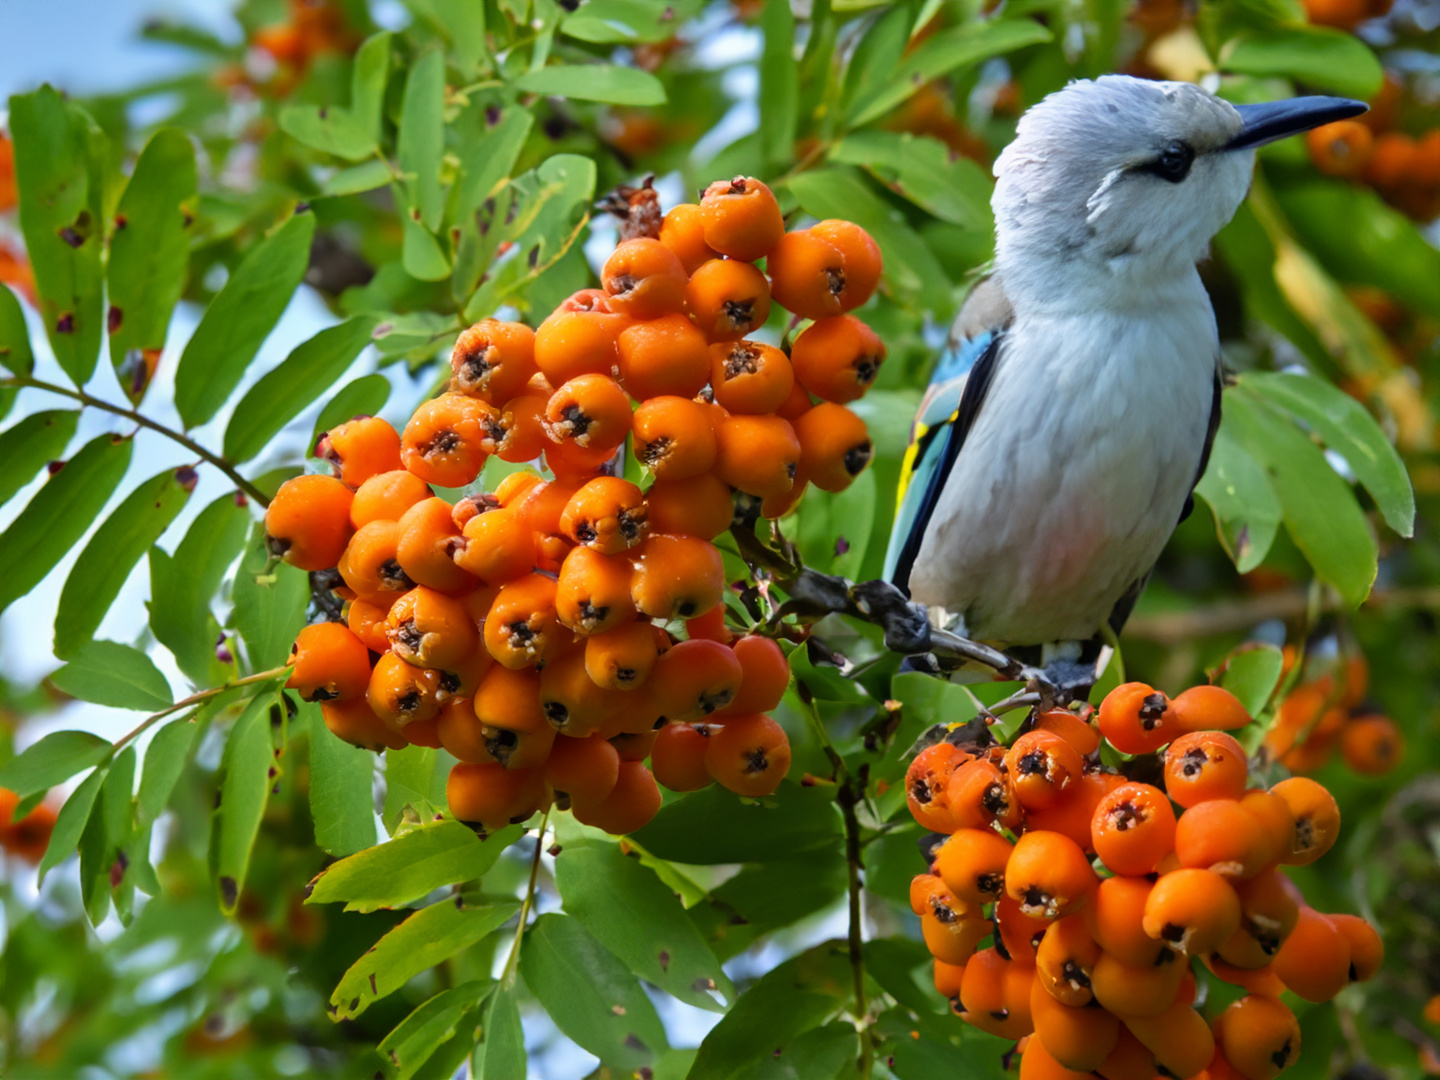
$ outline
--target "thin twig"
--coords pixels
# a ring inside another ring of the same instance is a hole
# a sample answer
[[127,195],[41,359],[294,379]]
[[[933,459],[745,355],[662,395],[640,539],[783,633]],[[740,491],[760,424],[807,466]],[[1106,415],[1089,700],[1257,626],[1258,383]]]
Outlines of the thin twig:
[[526,893],[523,900],[515,937],[507,959],[502,980],[503,985],[513,985],[518,967],[521,945],[529,913],[533,905],[541,857],[544,847],[544,838],[548,823],[549,810],[547,808],[537,831],[535,851],[532,860]]
[[220,686],[197,692],[146,718],[132,730],[113,743],[112,755],[141,734],[156,722],[174,713],[233,689],[280,676],[290,669],[290,663],[273,669],[230,681]]

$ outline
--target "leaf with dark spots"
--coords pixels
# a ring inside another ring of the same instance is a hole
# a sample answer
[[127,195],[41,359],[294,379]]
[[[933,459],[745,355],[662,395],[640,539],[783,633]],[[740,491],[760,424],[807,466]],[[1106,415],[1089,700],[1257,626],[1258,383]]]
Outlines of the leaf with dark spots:
[[235,878],[228,876],[223,876],[219,880],[223,901],[227,908],[234,908],[238,899],[238,888]]

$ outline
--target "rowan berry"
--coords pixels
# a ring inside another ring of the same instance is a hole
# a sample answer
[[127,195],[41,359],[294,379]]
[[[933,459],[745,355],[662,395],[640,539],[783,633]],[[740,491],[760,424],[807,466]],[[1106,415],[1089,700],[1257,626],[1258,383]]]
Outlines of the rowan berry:
[[1038,918],[1054,919],[1078,911],[1088,900],[1099,882],[1082,848],[1069,838],[1054,832],[1028,831],[1017,840],[1005,873],[1006,894],[1019,902],[1024,912]]
[[717,258],[718,254],[705,241],[701,210],[698,204],[683,203],[677,205],[664,215],[658,239],[679,258],[687,274],[693,275],[704,262]]
[[1176,1001],[1156,1016],[1127,1018],[1126,1027],[1155,1057],[1158,1068],[1164,1070],[1163,1075],[1193,1078],[1204,1071],[1215,1055],[1215,1039],[1205,1018],[1186,1001]]
[[368,648],[344,624],[327,622],[306,626],[298,633],[290,654],[292,668],[285,687],[299,690],[302,699],[311,702],[354,699],[364,695],[370,679],[370,662]]
[[705,243],[713,250],[729,257],[751,262],[766,256],[784,235],[784,222],[776,199],[767,185],[752,177],[737,176],[728,181],[716,181],[706,188],[700,204],[700,217]]
[[971,760],[971,756],[950,743],[941,741],[921,751],[910,764],[904,781],[908,807],[915,820],[927,831],[949,834],[960,828],[956,812],[951,802],[950,787],[952,778],[961,767]]
[[1222,732],[1194,731],[1180,736],[1170,744],[1165,754],[1164,775],[1166,791],[1170,798],[1183,807],[1190,808],[1208,800],[1238,800],[1244,794],[1247,775],[1247,763],[1243,748],[1233,737]]
[[631,595],[637,609],[648,617],[662,620],[695,618],[721,602],[725,586],[723,562],[717,549],[707,541],[683,535],[652,534],[641,546],[632,552],[634,571],[631,586]]
[[1017,902],[1007,896],[1000,896],[993,908],[992,917],[1002,950],[1012,958],[1022,960],[1027,963],[1033,963],[1041,940],[1051,924],[1048,920],[1034,918],[1024,913]]
[[1432,189],[1440,187],[1440,134],[1436,134],[1440,128],[1432,128],[1418,139],[1416,153],[1411,172],[1411,179],[1418,185]]
[[1246,792],[1240,801],[1240,807],[1254,818],[1260,826],[1263,843],[1261,858],[1262,866],[1272,865],[1289,856],[1293,848],[1296,827],[1294,817],[1285,800],[1281,796],[1259,789]]
[[1093,1001],[1091,977],[1102,950],[1086,928],[1088,914],[1075,914],[1051,922],[1036,952],[1036,982],[1051,996],[1064,1005],[1077,1008],[1086,1006]]
[[1342,120],[1311,129],[1306,135],[1306,143],[1312,160],[1317,170],[1327,175],[1355,179],[1365,172],[1372,151],[1373,135],[1365,125],[1353,120]]
[[790,423],[772,415],[729,416],[716,429],[717,454],[714,472],[732,487],[763,499],[788,493],[794,485],[800,457],[800,444]]
[[555,313],[584,312],[616,313],[609,303],[609,295],[601,288],[587,288],[575,291],[555,308]]
[[632,324],[632,320],[621,314],[598,310],[562,311],[554,312],[542,322],[536,333],[534,355],[538,368],[552,386],[559,386],[572,379],[587,374],[610,375],[619,362],[618,340],[620,333]]
[[1091,721],[1088,711],[1083,716],[1064,708],[1055,708],[1039,714],[1035,720],[1033,730],[1051,732],[1066,741],[1083,759],[1099,750],[1100,736],[1097,728]]
[[806,411],[792,423],[800,444],[801,453],[798,473],[822,490],[836,492],[845,490],[869,464],[874,455],[874,448],[864,421],[844,406],[830,402],[823,402]]
[[667,396],[648,400],[639,406],[633,417],[636,459],[660,480],[684,480],[709,472],[716,462],[717,442],[710,412],[705,405],[685,398]]
[[552,447],[545,426],[545,412],[551,393],[537,393],[527,392],[509,399],[503,406],[499,423],[505,434],[495,449],[495,456],[506,462],[517,464],[533,461]]
[[644,621],[625,624],[587,637],[585,644],[585,663],[588,676],[599,686],[632,691],[645,684],[661,651],[659,638],[665,632]]
[[491,763],[479,764],[461,763],[453,766],[447,780],[446,792],[449,808],[458,820],[481,825],[486,830],[495,831],[509,824],[522,822],[549,804],[553,795],[540,769],[523,769],[507,770],[498,764]]
[[989,948],[975,953],[966,964],[961,990],[962,1017],[973,1026],[998,1037],[1013,1040],[1021,1038],[1033,1031],[1030,1001],[1034,972],[1033,965],[1003,958],[995,948]]
[[397,521],[377,520],[356,531],[338,563],[338,569],[346,585],[360,598],[376,598],[378,602],[396,598],[416,585],[399,564],[397,552],[401,529]]
[[1252,719],[1241,702],[1229,690],[1213,685],[1198,685],[1187,689],[1170,701],[1167,720],[1172,721],[1180,732],[1197,732],[1211,730],[1233,730],[1245,727]]
[[489,455],[504,437],[500,413],[485,402],[456,393],[447,392],[419,406],[407,424],[402,437],[401,457],[405,468],[428,483],[451,488],[463,487],[475,480]]
[[601,276],[602,284],[612,309],[636,319],[654,319],[667,314],[681,312],[685,302],[687,274],[679,258],[657,239],[642,237],[621,242],[603,265]]
[[1241,904],[1241,921],[1239,929],[1219,948],[1218,953],[1225,963],[1244,970],[1254,970],[1268,966],[1298,922],[1299,907],[1290,890],[1288,883],[1277,870],[1270,869],[1247,881],[1237,882],[1234,887]]
[[1146,934],[1143,924],[1145,908],[1155,884],[1147,877],[1117,877],[1103,879],[1082,914],[1086,929],[1096,945],[1125,965],[1141,968],[1154,966],[1163,959],[1169,947]]
[[545,777],[558,796],[567,796],[573,805],[594,805],[603,801],[614,790],[622,763],[618,752],[608,741],[595,735],[583,738],[571,738],[562,734],[557,737],[544,767]]
[[407,743],[406,739],[386,725],[370,706],[364,696],[355,699],[321,702],[322,719],[328,730],[337,737],[350,744],[378,753],[387,748],[402,749]]
[[1099,709],[1097,720],[1101,734],[1117,749],[1126,754],[1141,754],[1156,751],[1180,733],[1169,709],[1169,698],[1144,683],[1126,683],[1107,694]]
[[936,959],[957,966],[964,966],[974,954],[978,945],[989,932],[989,924],[977,910],[972,910],[963,905],[957,907],[941,902],[921,914],[921,931],[926,947]]
[[482,726],[486,749],[499,763],[508,768],[531,768],[543,764],[554,742],[556,729],[546,718],[541,705],[540,674],[533,669],[510,670],[497,664],[487,672],[474,694],[472,706]]
[[[616,714],[601,732],[617,750],[622,761],[642,762],[649,758],[658,735],[659,727],[664,724],[655,712],[647,706],[642,715],[635,715],[628,709]],[[647,702],[648,695],[643,692],[633,696],[638,703]],[[615,730],[626,726],[631,730]]]
[[268,550],[292,566],[309,571],[330,569],[338,564],[353,533],[349,518],[355,494],[336,478],[319,475],[302,475],[288,480],[281,484],[267,510],[265,518],[266,545]]
[[386,653],[377,661],[368,684],[366,698],[370,707],[383,723],[393,731],[403,734],[405,726],[412,722],[432,719],[438,715],[441,706],[436,698],[440,676],[438,671],[410,665],[393,653]]
[[452,351],[450,361],[453,374],[452,389],[469,396],[479,397],[498,407],[520,394],[538,369],[535,362],[535,332],[523,323],[484,319],[469,327],[460,334]]
[[638,761],[621,761],[615,786],[609,795],[598,803],[574,805],[572,809],[577,820],[615,835],[622,835],[635,832],[651,821],[660,808],[662,796],[649,769]]
[[[773,794],[789,770],[792,749],[781,725],[762,713],[727,717],[724,724],[711,732],[705,756],[706,768],[715,780],[730,791],[749,797],[758,797]],[[671,653],[687,644],[682,642]]]
[[387,637],[395,654],[408,663],[419,667],[448,669],[460,666],[477,648],[479,635],[464,603],[421,585],[400,597],[391,608],[387,617]]
[[775,411],[775,415],[788,421],[794,426],[796,422],[815,406],[810,394],[797,380],[793,386],[790,394],[787,398]]
[[484,627],[485,647],[499,664],[512,669],[528,667],[545,659],[560,645],[562,632],[556,613],[556,580],[542,574],[532,573],[505,583],[494,601]]
[[847,310],[840,300],[847,290],[844,255],[839,247],[812,229],[792,231],[783,236],[767,256],[766,267],[771,279],[772,294],[778,303],[800,317],[815,320],[838,315]]
[[1018,737],[1004,758],[1004,768],[1010,776],[1021,806],[1027,810],[1042,809],[1055,805],[1083,772],[1083,764],[1078,753],[1060,737],[1048,732],[1033,731]]
[[797,380],[811,393],[824,400],[845,404],[862,396],[873,383],[886,356],[886,347],[875,332],[854,316],[846,314],[818,320],[797,337],[792,348],[791,357]]
[[476,577],[457,564],[452,555],[461,533],[454,523],[451,505],[437,496],[415,504],[399,520],[399,533],[396,545],[396,560],[406,576],[418,584],[444,593],[455,594],[470,591],[479,585]]
[[1127,783],[1114,789],[1101,800],[1092,818],[1092,841],[1096,854],[1110,870],[1118,874],[1136,876],[1150,873],[1163,857],[1173,849],[1177,826],[1174,811],[1164,793],[1149,784]]
[[397,469],[373,475],[357,488],[350,506],[350,522],[357,529],[375,520],[398,520],[415,504],[429,498],[432,493],[427,483],[404,469]]
[[740,339],[764,326],[769,317],[771,306],[771,289],[765,275],[748,262],[717,258],[703,264],[694,271],[687,287],[687,304],[697,327],[711,342],[726,342]]
[[932,871],[912,877],[909,893],[910,908],[917,917],[922,917],[928,912],[933,912],[944,922],[952,921],[964,915],[974,914],[972,908],[956,899],[938,875]]
[[729,705],[717,711],[716,718],[755,712],[769,712],[778,706],[789,684],[790,672],[788,661],[777,643],[771,638],[753,634],[736,637],[731,646],[734,656],[740,665],[742,674],[739,688]]
[[[1025,1040],[1020,1060],[1019,1073],[1019,1080],[1087,1080],[1093,1074],[1069,1069],[1062,1065],[1050,1054],[1042,1040],[1035,1035]],[[1017,1042],[1017,1050],[1021,1046]]]
[[547,402],[544,425],[549,438],[556,443],[570,441],[582,449],[594,452],[612,451],[623,442],[631,427],[631,411],[629,398],[616,382],[608,376],[592,374],[578,376],[561,386]]
[[[842,310],[849,311],[862,306],[876,290],[883,270],[883,259],[879,246],[865,229],[855,223],[841,219],[826,219],[810,227],[810,233],[828,242],[840,251],[843,262],[841,286],[838,297]],[[771,261],[767,258],[767,268],[773,268]]]
[[1095,1001],[1103,1008],[1124,1018],[1159,1015],[1174,1002],[1188,968],[1183,959],[1171,952],[1162,953],[1158,962],[1147,966],[1136,966],[1125,964],[1111,954],[1102,951],[1092,970],[1091,979]]
[[706,755],[711,735],[719,729],[714,725],[703,723],[676,723],[664,725],[657,733],[651,752],[651,766],[657,782],[664,787],[677,792],[696,791],[708,786],[714,781],[706,766]]
[[584,481],[566,481],[556,480],[532,485],[510,505],[522,515],[531,529],[538,534],[559,534],[561,517],[568,502],[583,485]]
[[377,417],[367,416],[344,422],[322,435],[316,446],[316,455],[333,465],[341,482],[354,489],[372,477],[401,468],[400,437],[389,423]]
[[935,958],[932,962],[933,981],[936,991],[943,997],[952,1002],[958,1003],[963,978],[964,966],[949,963]]
[[474,764],[497,763],[487,746],[484,726],[474,710],[473,700],[466,698],[455,698],[443,706],[436,720],[437,733],[441,746],[449,753],[460,761]]
[[4,799],[0,807],[0,844],[13,855],[33,865],[39,864],[47,852],[58,817],[56,811],[44,803],[36,806],[17,820],[11,820],[19,801],[17,796],[11,791],[0,789]]
[[1278,1000],[1256,995],[1247,995],[1227,1007],[1216,1021],[1215,1032],[1219,1051],[1226,1063],[1247,1080],[1271,1080],[1299,1059],[1301,1047],[1301,1030],[1292,1012]]
[[673,313],[627,327],[618,337],[618,367],[620,381],[630,396],[640,401],[663,396],[692,397],[703,389],[710,377],[709,347],[704,334],[683,314]]
[[714,392],[715,401],[732,414],[770,414],[787,399],[794,385],[794,375],[788,358],[777,348],[758,342],[741,340],[714,344],[710,348],[710,382]]
[[636,546],[644,537],[646,530],[645,496],[636,485],[619,477],[598,477],[589,481],[570,498],[562,512],[559,523],[561,531],[576,543],[607,555],[617,554]]
[[958,900],[973,907],[992,902],[1005,895],[1006,868],[1014,846],[1003,837],[988,829],[958,829],[936,850],[935,869]]
[[348,603],[345,610],[347,623],[352,633],[370,650],[378,654],[387,650],[389,646],[385,623],[389,608],[383,603],[378,603],[363,599],[356,599]]
[[633,620],[637,614],[630,593],[632,570],[630,562],[622,557],[604,555],[585,547],[576,547],[565,556],[556,585],[555,609],[559,622],[578,635],[599,634]]
[[[437,699],[443,707],[457,699],[471,697],[483,678],[494,665],[493,659],[483,647],[476,647],[454,665],[441,670]],[[478,632],[483,623],[476,624]]]
[[1152,938],[1164,942],[1173,949],[1191,956],[1205,955],[1215,951],[1229,940],[1241,924],[1241,905],[1236,892],[1222,876],[1205,869],[1182,868],[1161,876],[1147,897],[1142,921],[1145,933]]
[[1118,1017],[1102,1009],[1068,1006],[1047,992],[1041,979],[1037,977],[1031,984],[1029,1005],[1035,1032],[1031,1041],[1041,1043],[1056,1063],[1066,1069],[1088,1074],[1112,1053],[1119,1038],[1120,1022]]
[[1348,978],[1350,982],[1367,981],[1377,974],[1384,957],[1384,945],[1377,930],[1366,920],[1354,915],[1341,913],[1328,915],[1329,920],[1348,946],[1350,959]]
[[730,704],[741,687],[743,669],[733,650],[715,641],[697,639],[680,642],[658,658],[646,686],[660,712],[667,720],[685,722],[707,717]]
[[515,509],[501,508],[478,515],[466,523],[461,537],[452,543],[452,559],[460,569],[489,584],[502,585],[529,573],[536,562],[536,548],[534,532],[521,512]]
[[1272,968],[1288,989],[1307,1001],[1322,1002],[1331,1000],[1348,983],[1351,958],[1348,942],[1328,916],[1302,905],[1294,927],[1273,958]]
[[547,663],[539,673],[539,704],[546,719],[558,732],[573,738],[583,738],[598,730],[619,710],[626,707],[627,695],[619,690],[597,686],[585,671],[584,646],[573,646]]
[[1394,769],[1403,758],[1405,746],[1403,734],[1393,720],[1382,715],[1363,715],[1350,720],[1341,731],[1340,748],[1346,763],[1353,771],[1368,776],[1384,775]]

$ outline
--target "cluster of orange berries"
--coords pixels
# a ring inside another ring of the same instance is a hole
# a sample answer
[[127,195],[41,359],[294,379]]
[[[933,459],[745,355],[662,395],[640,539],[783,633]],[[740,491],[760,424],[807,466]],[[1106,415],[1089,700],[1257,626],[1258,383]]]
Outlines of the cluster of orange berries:
[[[880,276],[880,252],[863,229],[837,220],[787,234],[774,194],[758,180],[740,177],[710,185],[700,203],[653,214],[653,233],[622,241],[603,267],[602,286],[572,295],[534,331],[522,324],[485,320],[462,332],[453,350],[451,388],[418,408],[401,434],[378,418],[358,418],[329,431],[316,448],[336,474],[300,476],[282,485],[266,514],[269,549],[301,570],[338,572],[346,622],[311,624],[298,635],[289,685],[322,706],[326,724],[340,738],[376,750],[413,744],[444,748],[461,761],[450,773],[447,800],[456,817],[492,829],[564,799],[581,821],[620,834],[642,827],[661,805],[657,782],[681,792],[717,782],[748,797],[772,793],[788,770],[791,750],[783,729],[769,717],[789,682],[788,662],[776,642],[754,634],[734,639],[724,622],[725,569],[713,540],[731,526],[737,489],[773,518],[791,509],[807,485],[841,491],[869,462],[872,447],[863,422],[843,405],[867,390],[885,353],[877,337],[848,311],[870,298]],[[746,336],[765,325],[773,300],[811,322],[789,352]],[[543,460],[551,479],[524,468],[452,504],[431,489],[471,487],[490,457],[514,464]],[[645,488],[613,474],[627,443],[651,480]]]
[[[0,284],[10,286],[28,299],[32,305],[37,304],[33,272],[28,259],[22,250],[0,239]],[[12,211],[18,204],[18,190],[15,171],[13,143],[4,134],[0,134],[0,215]]]
[[1324,767],[1335,750],[1351,770],[1365,776],[1380,776],[1392,771],[1403,760],[1405,745],[1403,733],[1394,720],[1363,703],[1368,685],[1368,669],[1364,657],[1357,654],[1346,659],[1335,672],[1327,672],[1296,686],[1281,703],[1274,723],[1263,741],[1271,757],[1293,772],[1310,773]]
[[[1270,1080],[1298,1059],[1301,1029],[1280,995],[1286,988],[1308,1001],[1327,1001],[1351,981],[1370,978],[1381,964],[1382,946],[1376,930],[1355,915],[1322,915],[1307,906],[1280,866],[1310,864],[1328,851],[1337,838],[1341,819],[1334,798],[1317,782],[1301,777],[1250,790],[1245,750],[1227,731],[1250,722],[1241,703],[1221,687],[1199,685],[1171,699],[1146,685],[1130,682],[1109,693],[1094,718],[1089,708],[1041,712],[1009,748],[935,744],[916,757],[906,776],[908,808],[924,828],[949,836],[932,849],[931,871],[912,880],[911,902],[934,960],[934,983],[963,1020],[994,1035],[1023,1041],[1022,1080],[1152,1080],[1156,1077]],[[1247,991],[1209,1023],[1196,1008],[1195,958],[1216,978]],[[1154,784],[1133,781],[1100,765],[1101,740],[1159,772]]]
[[38,864],[46,852],[57,818],[55,811],[43,803],[35,807],[18,820],[11,820],[20,801],[15,792],[0,787],[0,847],[31,864]]
[[[261,27],[254,32],[252,42],[254,47],[268,54],[287,70],[278,90],[291,89],[298,77],[308,70],[315,57],[327,53],[351,54],[359,44],[360,36],[347,26],[343,5],[333,0],[289,0],[289,18],[282,22]],[[236,78],[243,78],[243,72],[235,72]]]

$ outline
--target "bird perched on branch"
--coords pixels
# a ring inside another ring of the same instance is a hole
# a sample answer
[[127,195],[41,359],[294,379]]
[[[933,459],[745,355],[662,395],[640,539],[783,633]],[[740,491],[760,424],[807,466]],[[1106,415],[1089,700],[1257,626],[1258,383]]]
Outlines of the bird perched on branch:
[[1006,646],[1046,646],[1045,659],[1075,660],[1108,622],[1117,632],[1141,593],[1168,537],[1189,512],[1219,423],[1222,386],[1218,337],[1212,307],[1196,269],[1212,237],[1232,218],[1249,188],[1257,146],[1365,111],[1363,103],[1321,96],[1237,107],[1191,84],[1108,76],[1073,83],[1029,109],[996,165],[994,273],[974,290],[958,317],[916,419],[887,564],[887,578],[967,637]]

